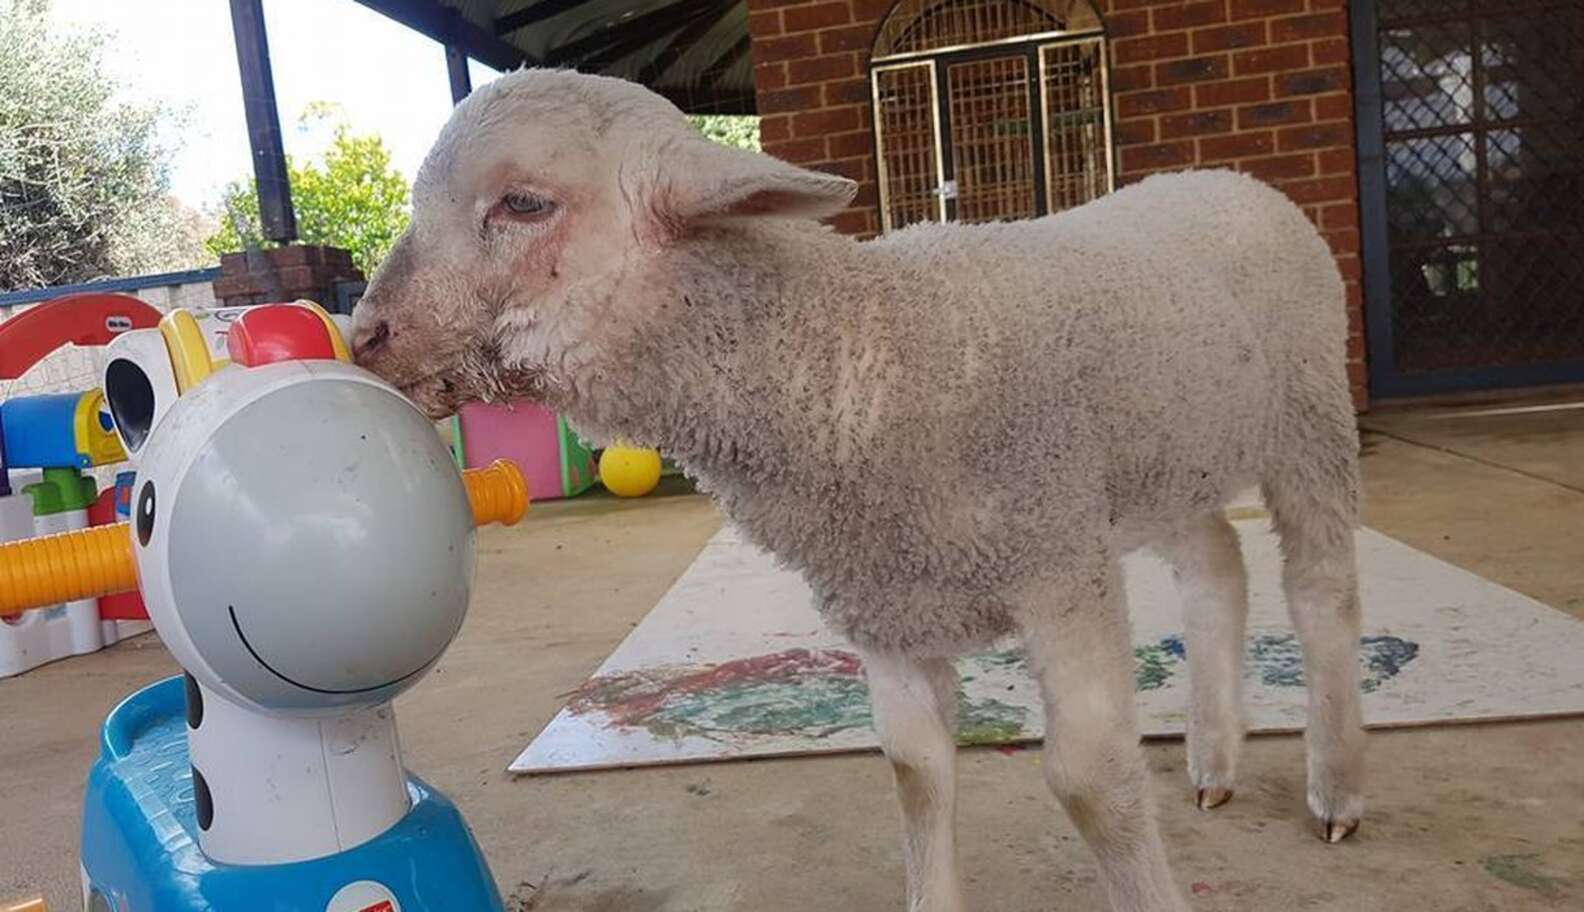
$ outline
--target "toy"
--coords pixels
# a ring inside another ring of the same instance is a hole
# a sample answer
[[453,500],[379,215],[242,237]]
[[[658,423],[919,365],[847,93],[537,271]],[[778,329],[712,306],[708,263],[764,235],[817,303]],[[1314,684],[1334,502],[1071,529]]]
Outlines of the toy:
[[621,497],[640,497],[649,493],[658,485],[662,472],[662,460],[657,450],[628,447],[619,445],[606,448],[601,454],[598,463],[600,480],[611,493]]
[[499,458],[509,459],[521,466],[535,500],[577,496],[595,483],[595,463],[591,451],[554,412],[526,400],[502,405],[472,403],[462,406],[452,423],[453,447],[460,465],[471,467],[487,465]]
[[173,311],[158,329],[126,334],[110,345],[104,385],[120,440],[138,463],[129,522],[0,546],[0,613],[140,586],[154,623],[186,673],[135,692],[108,716],[85,796],[81,864],[86,909],[118,912],[279,909],[405,912],[502,909],[501,898],[468,828],[449,801],[403,769],[390,700],[423,678],[462,624],[471,586],[475,524],[516,521],[527,507],[527,484],[509,463],[459,475],[430,422],[390,387],[349,363],[335,323],[311,304],[255,307],[232,323],[226,342],[231,364],[219,363],[191,314]]
[[[82,392],[21,396],[0,402],[0,542],[83,528],[114,518],[102,508],[94,480],[82,474],[84,469],[116,463],[126,458],[99,389]],[[130,330],[156,326],[160,314],[139,299],[117,294],[84,294],[61,297],[25,311],[0,325],[0,381],[16,381],[62,345],[103,346]],[[92,652],[150,628],[139,597],[134,592],[106,603],[87,597],[23,616],[0,617],[0,678],[18,674],[56,659]]]

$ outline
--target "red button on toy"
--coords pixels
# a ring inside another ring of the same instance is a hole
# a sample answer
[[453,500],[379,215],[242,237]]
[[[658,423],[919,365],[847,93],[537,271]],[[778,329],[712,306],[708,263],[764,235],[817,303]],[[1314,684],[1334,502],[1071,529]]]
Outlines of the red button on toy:
[[247,310],[227,331],[227,350],[232,363],[248,367],[255,367],[287,360],[336,360],[336,355],[329,328],[317,313],[305,307],[294,304],[268,304]]

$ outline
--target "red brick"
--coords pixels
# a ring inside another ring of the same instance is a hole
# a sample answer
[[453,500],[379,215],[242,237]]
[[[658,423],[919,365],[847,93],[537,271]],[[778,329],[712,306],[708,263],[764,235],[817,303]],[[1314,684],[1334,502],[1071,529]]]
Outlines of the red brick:
[[1310,105],[1307,99],[1299,98],[1239,107],[1237,119],[1238,129],[1244,129],[1307,122],[1311,119]]
[[879,201],[877,184],[873,181],[866,180],[861,182],[853,198],[852,203],[859,206],[877,206]]
[[1281,97],[1321,94],[1348,89],[1348,70],[1344,67],[1329,67],[1298,72],[1290,72],[1278,74],[1275,82],[1276,96]]
[[1121,120],[1114,126],[1114,136],[1117,146],[1123,146],[1153,143],[1156,138],[1155,120],[1146,118],[1140,118],[1131,120]]
[[1361,286],[1356,283],[1346,283],[1346,296],[1349,313],[1349,321],[1350,331],[1357,332],[1358,328],[1355,324],[1355,320],[1361,322],[1361,312],[1363,308],[1363,295]]
[[874,152],[874,142],[872,134],[864,130],[827,137],[828,156],[838,159],[866,155]]
[[839,213],[829,219],[828,223],[838,232],[844,234],[858,235],[871,233],[873,229],[870,222],[870,211],[866,209],[850,209]]
[[1160,130],[1162,141],[1187,136],[1195,136],[1229,132],[1232,127],[1232,111],[1224,110],[1199,111],[1161,117]]
[[1161,2],[1161,0],[1111,0],[1110,4],[1111,8],[1108,12],[1113,12],[1134,9],[1155,5]]
[[1319,168],[1322,175],[1351,175],[1356,167],[1355,150],[1350,146],[1345,148],[1329,149],[1318,153]]
[[756,91],[764,92],[785,87],[787,71],[785,63],[778,62],[774,63],[756,65],[753,69],[753,80]]
[[1194,99],[1196,107],[1216,107],[1242,103],[1263,101],[1269,98],[1269,78],[1265,76],[1258,76],[1220,82],[1199,84],[1194,86]]
[[1314,99],[1315,111],[1315,117],[1317,121],[1352,119],[1354,115],[1353,99],[1349,94],[1341,93],[1318,97]]
[[1315,173],[1315,162],[1312,152],[1304,154],[1267,156],[1243,160],[1238,163],[1238,169],[1261,180],[1268,181],[1309,177]]
[[1323,231],[1322,236],[1328,241],[1334,256],[1355,255],[1359,252],[1359,232],[1355,229],[1341,229],[1332,231]]
[[1110,87],[1113,92],[1123,92],[1141,89],[1150,88],[1154,83],[1151,76],[1151,68],[1148,64],[1113,68],[1110,74]]
[[1150,24],[1150,13],[1147,9],[1128,12],[1115,13],[1106,17],[1105,26],[1107,36],[1114,39],[1130,37],[1147,34],[1151,31]]
[[775,37],[783,34],[781,15],[780,10],[767,10],[748,14],[748,30],[753,39],[758,40]]
[[1329,11],[1272,20],[1270,24],[1271,42],[1276,43],[1342,36],[1347,34],[1347,18],[1341,11]]
[[855,22],[877,23],[889,13],[895,4],[895,0],[852,0],[853,18]]
[[1127,118],[1158,113],[1185,110],[1192,106],[1192,97],[1190,88],[1185,86],[1171,88],[1132,92],[1116,96],[1116,113],[1119,118]]
[[1358,228],[1358,215],[1356,203],[1351,202],[1327,205],[1321,208],[1320,227],[1327,230],[1343,228]]
[[867,78],[859,77],[858,78],[829,82],[823,86],[824,106],[834,106],[848,104],[869,104],[872,99],[870,82]]
[[824,54],[852,51],[868,52],[872,47],[877,29],[872,25],[857,25],[849,27],[821,31],[818,35],[819,51]]
[[1274,137],[1270,131],[1260,131],[1212,137],[1205,137],[1198,140],[1199,155],[1203,162],[1231,160],[1269,154],[1274,151]]
[[814,34],[802,34],[752,41],[753,60],[757,63],[768,63],[817,55],[818,47]]
[[1255,21],[1195,30],[1192,34],[1192,49],[1195,54],[1202,54],[1216,51],[1257,46],[1266,44],[1266,27],[1263,21]]
[[1300,204],[1349,199],[1354,198],[1356,193],[1354,181],[1351,177],[1324,177],[1310,180],[1287,183],[1282,186],[1283,191],[1295,202]]
[[1194,156],[1194,147],[1192,141],[1179,141],[1175,142],[1127,147],[1121,150],[1121,163],[1123,171],[1129,171],[1170,167],[1191,164]]
[[1226,0],[1210,0],[1210,2],[1179,3],[1160,6],[1151,11],[1153,27],[1156,31],[1190,28],[1224,22],[1227,18],[1227,7]]
[[1235,21],[1244,19],[1265,18],[1278,15],[1303,12],[1306,7],[1306,0],[1230,0],[1229,8],[1230,18]]
[[1309,66],[1309,54],[1307,45],[1295,44],[1244,51],[1233,55],[1233,69],[1239,76],[1259,73],[1283,72],[1303,68]]
[[1315,65],[1346,63],[1351,59],[1350,43],[1348,38],[1330,38],[1311,42],[1311,56]]
[[1353,137],[1351,125],[1343,122],[1334,122],[1325,124],[1312,124],[1288,127],[1278,131],[1278,149],[1282,151],[1329,148],[1350,145]]
[[804,111],[819,107],[821,103],[821,94],[819,86],[804,86],[758,93],[756,104],[759,115]]
[[1154,60],[1182,57],[1188,54],[1189,40],[1186,34],[1177,32],[1142,37],[1121,39],[1112,42],[1113,58],[1117,64],[1122,65]]
[[825,159],[825,139],[821,136],[799,139],[782,142],[763,142],[762,148],[765,153],[788,162],[804,164]]
[[854,106],[838,107],[804,112],[796,115],[793,122],[793,135],[800,137],[825,136],[859,129],[861,125],[860,109]]
[[791,139],[791,116],[783,114],[762,117],[760,121],[760,135],[762,143],[782,142]]
[[851,9],[849,4],[841,0],[841,2],[829,2],[806,6],[787,8],[782,13],[785,31],[791,33],[842,26],[851,23]]
[[1157,84],[1164,86],[1223,79],[1230,75],[1227,55],[1215,55],[1213,56],[1189,58],[1155,65],[1155,76]]
[[787,62],[788,84],[805,84],[849,77],[855,73],[855,68],[853,54],[842,54],[796,59]]
[[[1361,266],[1359,258],[1355,255],[1340,254],[1335,256],[1339,271],[1345,281],[1361,281]],[[1288,188],[1283,187],[1284,192]]]

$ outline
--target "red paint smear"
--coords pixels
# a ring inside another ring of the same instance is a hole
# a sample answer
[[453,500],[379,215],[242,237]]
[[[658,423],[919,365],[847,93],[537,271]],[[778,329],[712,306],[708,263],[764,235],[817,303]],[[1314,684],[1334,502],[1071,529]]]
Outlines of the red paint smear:
[[1001,754],[1009,756],[1015,755],[1021,752],[1023,748],[1019,745],[1013,744],[1001,744],[995,749]]
[[1203,895],[1213,893],[1214,889],[1210,884],[1203,882],[1194,882],[1191,886],[1192,893],[1195,895]]
[[862,664],[855,654],[841,650],[813,650],[798,648],[702,667],[699,671],[656,680],[641,672],[624,673],[593,679],[571,697],[570,705],[577,713],[597,709],[604,712],[620,725],[641,725],[643,720],[653,716],[671,698],[678,695],[694,695],[745,682],[764,683],[790,682],[809,675],[855,677],[861,676]]

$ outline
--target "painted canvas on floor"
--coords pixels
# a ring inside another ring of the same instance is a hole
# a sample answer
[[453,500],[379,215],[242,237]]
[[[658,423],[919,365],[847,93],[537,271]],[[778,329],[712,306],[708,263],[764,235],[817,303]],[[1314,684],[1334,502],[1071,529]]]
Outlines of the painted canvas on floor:
[[[727,528],[716,535],[662,600],[509,768],[516,773],[535,773],[876,749],[861,663],[843,642],[824,628],[803,582]],[[1360,658],[1366,723],[1375,727],[1584,713],[1584,623],[1369,529],[1358,536],[1365,628]],[[1251,731],[1300,731],[1305,705],[1302,658],[1281,598],[1276,540],[1262,518],[1236,521],[1250,573],[1250,606],[1245,687]],[[1128,558],[1125,574],[1133,622],[1140,725],[1146,737],[1182,735],[1188,694],[1179,602],[1166,567],[1147,554]],[[1014,642],[960,659],[962,744],[1022,743],[1042,737],[1042,718],[1037,689]]]

